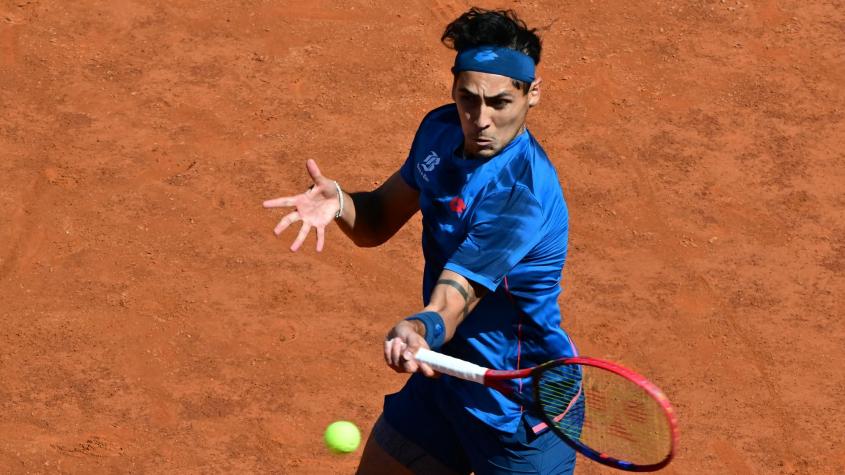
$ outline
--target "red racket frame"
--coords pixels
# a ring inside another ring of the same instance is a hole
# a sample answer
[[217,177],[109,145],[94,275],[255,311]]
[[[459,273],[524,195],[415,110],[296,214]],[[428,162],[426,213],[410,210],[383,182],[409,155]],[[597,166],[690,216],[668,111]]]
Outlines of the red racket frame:
[[[669,464],[674,456],[679,438],[679,432],[676,414],[667,397],[659,388],[643,376],[629,369],[608,361],[587,357],[570,357],[551,361],[536,367],[517,370],[496,370],[488,369],[484,375],[484,385],[497,390],[506,395],[510,395],[514,392],[512,387],[504,384],[505,381],[533,376],[535,382],[542,372],[560,365],[574,365],[591,366],[614,373],[628,380],[642,389],[656,401],[666,417],[670,427],[670,449],[666,458],[658,463],[645,465],[640,465],[627,461],[618,459],[599,452],[580,442],[569,437],[557,428],[554,422],[538,406],[536,412],[544,418],[547,425],[566,442],[585,456],[600,463],[622,470],[634,472],[647,472],[659,470]],[[533,391],[535,404],[539,405],[539,389],[535,383]]]

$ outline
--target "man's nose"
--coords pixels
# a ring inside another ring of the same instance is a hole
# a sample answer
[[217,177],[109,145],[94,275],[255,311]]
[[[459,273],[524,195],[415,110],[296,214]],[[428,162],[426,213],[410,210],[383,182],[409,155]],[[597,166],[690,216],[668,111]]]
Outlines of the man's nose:
[[487,128],[492,124],[491,117],[491,108],[481,105],[476,115],[475,123],[476,127],[482,130]]

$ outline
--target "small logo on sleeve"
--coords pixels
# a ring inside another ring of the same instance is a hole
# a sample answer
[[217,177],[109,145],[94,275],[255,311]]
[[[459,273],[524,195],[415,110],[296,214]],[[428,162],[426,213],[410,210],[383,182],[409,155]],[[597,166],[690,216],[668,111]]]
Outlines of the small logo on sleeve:
[[425,159],[421,162],[417,164],[418,170],[421,176],[424,180],[428,181],[429,179],[426,172],[431,172],[440,163],[441,159],[435,151],[431,151]]

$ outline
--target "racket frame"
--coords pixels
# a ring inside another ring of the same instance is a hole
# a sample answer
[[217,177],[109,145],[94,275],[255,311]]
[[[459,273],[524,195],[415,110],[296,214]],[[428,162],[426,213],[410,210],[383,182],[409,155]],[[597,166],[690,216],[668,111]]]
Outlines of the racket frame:
[[[659,470],[669,464],[674,456],[678,442],[679,434],[676,414],[665,394],[645,377],[629,369],[608,361],[589,357],[569,357],[556,359],[535,367],[516,370],[495,370],[482,367],[462,360],[421,348],[417,354],[417,359],[429,365],[437,371],[463,379],[479,383],[496,390],[520,404],[526,403],[508,382],[512,380],[532,377],[534,404],[533,411],[542,418],[548,427],[565,442],[586,457],[604,465],[630,472],[647,472]],[[662,461],[652,464],[642,465],[619,459],[595,450],[581,442],[568,436],[558,428],[555,422],[541,407],[538,381],[543,372],[562,365],[571,365],[592,366],[621,376],[640,388],[656,401],[667,420],[670,431],[670,449],[667,455]]]
[[[643,376],[629,369],[608,361],[589,357],[569,357],[551,361],[530,369],[530,373],[535,383],[543,372],[556,367],[566,365],[592,366],[621,376],[637,386],[644,391],[657,403],[668,423],[670,434],[670,448],[665,458],[657,463],[642,465],[619,459],[598,451],[575,439],[571,438],[558,428],[553,418],[544,411],[540,405],[540,385],[532,384],[533,388],[535,407],[535,413],[539,414],[550,429],[581,454],[595,461],[621,470],[633,472],[650,472],[659,470],[668,465],[674,457],[679,438],[679,433],[676,413],[666,395],[658,387]],[[484,376],[497,380],[511,371],[500,371],[491,370]]]

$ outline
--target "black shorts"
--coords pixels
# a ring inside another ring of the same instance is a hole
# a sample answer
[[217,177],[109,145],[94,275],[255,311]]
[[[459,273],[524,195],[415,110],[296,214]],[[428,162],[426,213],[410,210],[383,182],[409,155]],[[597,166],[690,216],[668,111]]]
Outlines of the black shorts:
[[381,448],[413,472],[419,474],[452,472],[456,474],[499,475],[518,473],[547,474],[572,474],[575,466],[575,451],[549,430],[536,435],[524,418],[514,434],[501,432],[480,421],[469,413],[438,380],[414,374],[399,392],[385,397],[383,413],[374,429],[374,439]]

